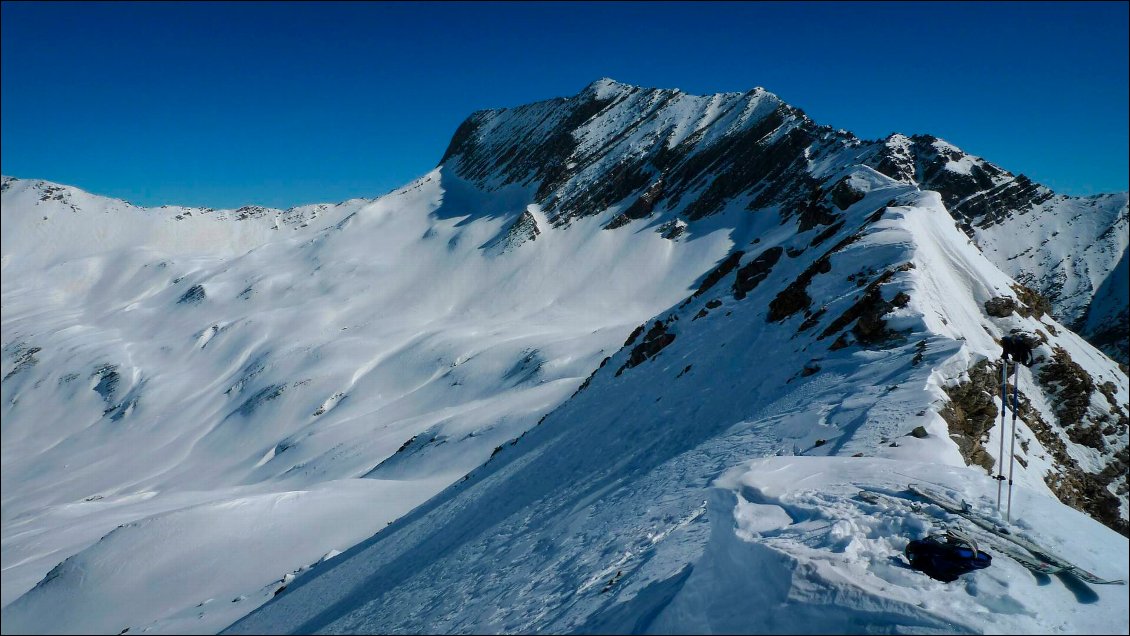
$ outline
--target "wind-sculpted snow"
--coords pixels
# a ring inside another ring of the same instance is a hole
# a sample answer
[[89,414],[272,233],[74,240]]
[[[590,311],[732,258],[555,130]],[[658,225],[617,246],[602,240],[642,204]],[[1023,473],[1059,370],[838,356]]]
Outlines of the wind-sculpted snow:
[[[1053,622],[1066,632],[1124,631],[1127,602],[1123,589],[1090,590],[1068,581],[1040,581],[1000,554],[993,567],[948,587],[905,567],[899,556],[907,542],[930,531],[931,521],[907,510],[880,511],[851,497],[861,487],[900,491],[911,481],[941,482],[986,508],[996,490],[988,473],[965,465],[938,410],[947,402],[944,391],[973,360],[996,355],[995,336],[1013,325],[1036,326],[1035,318],[988,319],[976,301],[1007,292],[1009,282],[961,233],[936,196],[890,183],[872,190],[848,211],[842,236],[859,235],[827,256],[832,266],[809,283],[814,297],[828,301],[812,329],[795,332],[811,315],[770,322],[763,299],[795,278],[814,256],[782,261],[742,300],[728,292],[736,270],[694,301],[660,316],[676,338],[655,355],[618,373],[639,341],[631,341],[608,362],[582,391],[459,483],[328,565],[299,579],[274,601],[230,628],[229,633],[519,633],[896,632],[907,631],[1028,633]],[[1023,422],[1013,520],[1110,577],[1126,576],[1123,557],[1127,539],[1055,501],[1043,477],[1053,464]],[[890,335],[881,341],[835,348],[813,336],[855,299],[857,271],[877,281],[883,298],[906,292],[911,300],[883,316]],[[804,236],[781,233],[750,251],[803,244]],[[1125,395],[1127,381],[1108,361],[1102,372],[1114,376]],[[1025,368],[1021,381],[1027,393],[1039,393]],[[690,317],[714,300],[720,301],[703,319]],[[1000,430],[992,429],[987,447],[995,450]],[[1080,602],[1092,603],[1084,616],[1074,611]],[[884,212],[867,224],[877,205]]]
[[[1016,515],[1022,527],[1054,542],[1077,541],[1064,552],[1106,576],[1100,545],[1125,563],[1126,541],[1056,499],[1123,530],[1127,517],[1127,378],[1112,361],[1054,318],[1064,311],[1098,329],[1120,310],[1118,276],[1125,280],[1125,196],[1098,198],[1085,209],[929,136],[866,142],[819,125],[763,89],[708,97],[598,81],[574,97],[473,114],[457,131],[440,167],[382,198],[277,210],[145,209],[46,182],[3,178],[2,504],[3,632],[215,633],[271,600],[234,631],[494,632],[921,631],[1126,631],[1126,598],[1033,579],[1004,557],[958,586],[945,587],[897,565],[897,552],[929,524],[909,513],[882,514],[851,499],[855,486],[902,488],[903,477],[940,482],[984,504],[1001,438],[994,378],[1000,337],[1018,328],[1039,336],[1035,367],[1021,369]],[[1004,264],[1021,252],[1037,290],[1063,278],[1050,305]]]
[[[10,179],[4,195],[3,517],[4,631],[184,630],[176,619],[205,599],[195,597],[203,582],[182,581],[165,589],[161,612],[149,606],[151,598],[100,585],[97,576],[64,583],[82,569],[60,569],[54,583],[31,588],[60,562],[97,549],[101,563],[154,539],[144,529],[100,544],[118,525],[204,502],[224,502],[232,488],[258,495],[299,491],[327,482],[360,477],[406,480],[404,488],[350,489],[348,505],[373,509],[344,541],[319,534],[316,513],[303,526],[318,554],[347,548],[485,461],[498,445],[520,434],[567,397],[634,326],[682,297],[731,246],[730,233],[716,230],[676,244],[655,233],[608,235],[596,219],[501,251],[488,247],[521,217],[546,220],[521,187],[488,195],[439,169],[385,198],[326,207],[304,227],[280,233],[270,215],[223,218],[206,211],[140,209],[65,188],[66,202],[37,196],[58,186]],[[269,582],[311,562],[263,532],[253,553],[221,560],[211,579],[250,570],[258,582],[244,589],[243,613],[270,598]],[[216,631],[234,617],[205,607],[193,631]],[[418,452],[396,455],[405,441],[423,435],[436,440]],[[43,613],[39,608],[65,602],[102,612]],[[168,560],[187,568],[194,552],[170,550]],[[217,512],[214,526],[201,525],[200,532],[225,533],[225,514]],[[219,244],[213,238],[226,227],[244,234]]]
[[1120,363],[1130,363],[1127,334],[1130,327],[1126,314],[1127,298],[1125,272],[1129,231],[1126,192],[1086,197],[1061,196],[1021,175],[1015,175],[934,137],[923,135],[909,138],[898,134],[872,146],[860,159],[888,176],[940,192],[946,205],[993,263],[1018,281],[1049,299],[1056,319],[1073,328]]

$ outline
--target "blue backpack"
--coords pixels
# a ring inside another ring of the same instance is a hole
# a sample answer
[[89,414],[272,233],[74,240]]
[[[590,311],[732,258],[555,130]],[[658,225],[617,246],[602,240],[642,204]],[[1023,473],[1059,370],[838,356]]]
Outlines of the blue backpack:
[[904,553],[912,568],[923,572],[933,578],[945,582],[952,582],[961,575],[974,570],[986,568],[991,564],[992,558],[989,554],[979,550],[972,539],[951,530],[946,533],[931,535],[923,539],[911,541],[905,549]]

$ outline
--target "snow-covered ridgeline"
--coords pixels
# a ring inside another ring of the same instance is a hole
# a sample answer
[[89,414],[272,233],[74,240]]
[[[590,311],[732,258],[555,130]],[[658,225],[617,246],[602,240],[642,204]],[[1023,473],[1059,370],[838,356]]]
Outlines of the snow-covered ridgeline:
[[1127,204],[1130,193],[1123,192],[1084,197],[1061,196],[1021,175],[1015,175],[976,156],[970,155],[944,141],[928,135],[909,137],[897,134],[865,146],[858,159],[892,177],[942,194],[944,202],[993,263],[1021,283],[1049,299],[1053,314],[1124,365],[1129,362],[1126,269],[1129,230]]
[[[1108,360],[1049,316],[987,316],[985,301],[1018,297],[1013,281],[961,234],[969,214],[950,215],[945,201],[970,187],[1007,188],[1018,179],[938,142],[865,142],[816,124],[763,90],[703,97],[599,81],[574,98],[476,114],[461,128],[440,168],[384,198],[286,211],[142,210],[43,182],[5,179],[3,257],[3,631],[216,632],[288,587],[268,613],[243,626],[404,625],[410,630],[513,629],[626,628],[674,597],[681,608],[734,577],[687,578],[708,569],[705,555],[748,549],[724,513],[738,487],[711,480],[758,457],[795,454],[798,466],[826,470],[802,456],[834,454],[884,472],[867,458],[900,462],[918,479],[943,469],[952,487],[980,496],[986,475],[955,442],[948,389],[977,381],[1001,334],[1018,327],[1043,334],[1045,363],[1061,348],[1093,380],[1078,422],[1060,421],[1061,397],[1024,369],[1021,486],[1040,512],[1069,510],[1052,500],[1046,476],[1103,471],[1126,447],[1125,423],[1103,432],[1111,401],[1126,405],[1126,378]],[[924,525],[905,516],[903,533],[872,537],[881,528],[836,502],[847,524],[813,549],[834,552],[865,534],[871,542],[850,568],[874,568]],[[380,576],[384,601],[329,578],[291,600],[294,574],[324,560],[351,581]],[[1054,617],[1081,630],[1117,628],[1126,608],[1105,598],[1093,623],[1054,603]],[[347,562],[334,558],[490,459],[472,478],[385,530]],[[1028,617],[1038,615],[1039,593],[1013,595],[1001,585],[974,613],[1020,604]],[[924,627],[951,620],[908,608],[873,616],[878,623]],[[1096,539],[1082,547],[1122,541],[1077,515],[1067,529]],[[914,170],[893,174],[877,146],[901,148]],[[817,578],[780,576],[759,593],[773,596]],[[471,562],[484,553],[509,564],[507,581]],[[434,583],[450,568],[477,582],[473,589]],[[788,553],[811,525],[789,527],[776,549]],[[896,578],[898,599],[922,594],[921,580]],[[693,621],[742,622],[716,605]],[[429,528],[449,521],[459,527],[460,547]],[[672,609],[660,624],[702,628]],[[1097,425],[1101,449],[1073,441]],[[995,452],[999,431],[991,427],[976,446]],[[421,597],[437,599],[435,613],[412,614]],[[1056,541],[1066,530],[1026,521]],[[865,584],[862,603],[889,603]],[[1073,481],[1055,488],[1074,496],[1084,489]],[[408,601],[392,613],[380,608],[398,597]],[[1126,519],[1126,490],[1113,499]],[[500,612],[492,604],[527,599]],[[905,436],[920,424],[928,437]]]
[[1123,313],[1118,264],[1127,256],[1127,193],[1084,197],[1066,197],[929,135],[895,135],[869,143],[819,124],[763,89],[706,96],[689,95],[675,89],[644,89],[604,79],[595,82],[575,97],[476,113],[459,128],[444,158],[454,172],[489,190],[511,183],[538,185],[534,200],[543,206],[556,226],[616,205],[621,213],[613,228],[639,218],[660,219],[672,224],[716,214],[730,202],[741,199],[752,210],[776,206],[806,219],[826,212],[810,205],[822,196],[820,179],[847,165],[865,164],[897,180],[941,193],[943,202],[996,265],[1050,300],[1056,318],[1074,327],[1121,362],[1127,363],[1127,318]]
[[[946,586],[896,564],[903,545],[931,529],[931,519],[909,510],[879,510],[852,497],[861,486],[897,492],[914,480],[940,484],[989,509],[997,484],[982,469],[966,466],[941,412],[949,401],[945,389],[960,383],[974,362],[997,356],[995,339],[1013,327],[1059,332],[1046,345],[1065,347],[1090,372],[1115,382],[1119,401],[1128,398],[1126,377],[1101,355],[1048,319],[985,316],[983,302],[1010,293],[1011,279],[992,266],[960,230],[935,193],[921,193],[865,171],[850,176],[855,187],[869,186],[866,196],[845,213],[844,230],[827,241],[834,248],[781,257],[743,299],[733,295],[744,268],[778,247],[799,249],[810,236],[765,233],[738,267],[703,294],[662,314],[650,342],[667,342],[658,351],[644,346],[653,327],[607,361],[580,393],[461,482],[334,561],[301,578],[270,604],[230,628],[230,633],[483,632],[813,632],[862,630],[1027,633],[1055,624],[1067,632],[1124,631],[1128,599],[1121,588],[1086,589],[1041,581],[1004,556],[966,583]],[[1083,564],[1110,577],[1126,577],[1127,539],[1055,501],[1043,477],[1055,464],[1023,420],[1019,425],[1022,464],[1017,464],[1014,523]],[[770,300],[825,256],[831,267],[808,278],[808,297],[828,301],[774,321]],[[868,296],[863,287],[896,305],[882,315],[883,333],[836,321]],[[1042,391],[1025,368],[1020,387],[1037,402]],[[993,429],[985,445],[996,450],[999,431]],[[831,346],[843,334],[847,345]]]

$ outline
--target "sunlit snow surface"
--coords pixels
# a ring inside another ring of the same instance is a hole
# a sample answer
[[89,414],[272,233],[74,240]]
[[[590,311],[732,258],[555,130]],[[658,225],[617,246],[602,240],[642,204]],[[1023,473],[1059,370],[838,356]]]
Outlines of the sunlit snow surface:
[[[270,597],[282,577],[368,536],[487,459],[494,447],[520,434],[568,396],[635,326],[685,296],[697,278],[731,248],[730,235],[719,230],[677,245],[652,232],[602,232],[596,219],[509,251],[493,248],[530,199],[522,188],[484,196],[438,170],[379,200],[313,208],[290,223],[280,210],[236,221],[237,212],[138,208],[61,186],[21,180],[6,181],[3,227],[3,594],[5,630],[119,631],[125,627],[214,632]],[[292,496],[308,502],[269,520],[251,512]],[[98,584],[99,575],[66,576],[68,566],[91,571],[100,565],[125,586]],[[68,556],[72,560],[22,602],[9,606]],[[214,546],[214,567],[198,567],[204,545]],[[364,482],[334,490],[329,484],[365,476]],[[152,596],[138,592],[166,579]]]
[[[696,322],[689,319],[706,297],[680,314],[675,342],[654,359],[614,377],[627,352],[617,354],[585,390],[464,482],[457,484],[231,628],[232,632],[642,632],[669,633],[749,632],[861,632],[1118,633],[1127,631],[1127,596],[1123,587],[1092,589],[1070,580],[1038,578],[1001,555],[992,567],[947,586],[901,566],[900,550],[933,527],[929,520],[907,510],[884,511],[851,498],[861,486],[901,492],[910,481],[939,484],[991,511],[997,484],[982,469],[965,467],[936,409],[944,399],[940,389],[978,357],[998,351],[990,336],[1011,324],[1037,325],[1015,315],[996,324],[979,312],[979,302],[1003,291],[1009,281],[956,228],[935,194],[902,191],[901,199],[855,243],[833,258],[833,271],[843,273],[909,261],[916,266],[897,275],[888,291],[910,290],[912,303],[891,320],[911,332],[904,347],[883,351],[818,349],[819,373],[803,380],[798,372],[811,355],[764,320],[766,308],[722,295],[723,305]],[[1126,578],[1127,540],[1051,497],[1042,479],[1048,459],[1035,449],[1017,469],[1013,523],[1080,564],[1112,578]],[[1076,339],[1062,339],[1081,363],[1111,375],[1110,364]],[[811,293],[835,306],[843,285],[828,279]],[[855,210],[873,209],[874,200],[899,194],[898,185],[873,191]],[[924,364],[912,364],[909,352],[921,338],[927,341]],[[789,280],[798,272],[782,268],[763,284]],[[1021,423],[1020,438],[1034,449],[1038,445]],[[930,434],[923,439],[907,435],[919,424]],[[1125,375],[1117,375],[1122,397],[1126,397]]]
[[[900,566],[900,550],[932,527],[927,517],[853,500],[860,486],[897,492],[913,481],[939,484],[989,510],[996,483],[979,467],[966,467],[938,411],[972,364],[1000,353],[995,340],[1015,327],[1049,334],[1038,355],[1059,346],[1126,405],[1127,379],[1110,360],[1050,318],[988,317],[983,302],[1013,293],[1013,282],[959,230],[938,196],[833,155],[815,158],[811,173],[830,182],[843,177],[866,196],[843,212],[844,225],[820,244],[773,208],[750,213],[738,199],[672,241],[657,232],[661,216],[604,231],[623,205],[554,228],[526,186],[483,192],[440,168],[386,197],[288,210],[143,209],[48,183],[5,179],[3,197],[2,612],[3,632],[213,633],[233,624],[232,632],[858,632],[1127,633],[1126,588],[1083,587],[1071,580],[1038,579],[1005,557],[949,586]],[[1055,500],[1043,479],[1054,463],[1022,420],[1013,517],[1019,528],[1103,577],[1127,578],[1127,539]],[[779,102],[765,92],[704,97],[673,96],[668,123],[648,122],[617,146],[625,153],[658,129],[668,147],[699,132],[720,135]],[[879,288],[887,301],[904,291],[911,300],[884,317],[901,338],[889,346],[832,348],[822,332],[857,301],[861,286],[887,270],[895,273]],[[789,249],[753,295],[735,300],[732,273],[684,305],[705,274],[734,249],[744,250],[743,265],[774,246]],[[825,252],[857,232],[807,288],[820,318],[802,329],[803,313],[779,323],[766,320],[768,302]],[[621,346],[637,324],[665,318],[677,339],[654,358],[617,375],[630,353]],[[580,133],[583,149],[599,143],[624,113],[609,111]],[[1043,418],[1054,421],[1053,406],[1023,368],[1020,387]],[[1085,469],[1098,470],[1104,457],[1070,443],[1067,452]],[[509,229],[524,213],[540,228],[534,240],[515,240]],[[977,237],[997,257],[1012,248],[1008,237]],[[590,90],[611,95],[624,87],[600,81]],[[984,447],[996,454],[1001,432],[994,426]],[[602,163],[570,186],[601,176]],[[569,398],[608,355],[585,389]]]

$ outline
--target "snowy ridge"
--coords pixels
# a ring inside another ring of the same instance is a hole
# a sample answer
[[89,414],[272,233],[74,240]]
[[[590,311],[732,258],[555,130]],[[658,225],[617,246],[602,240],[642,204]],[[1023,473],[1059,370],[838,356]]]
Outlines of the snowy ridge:
[[930,135],[910,137],[896,134],[869,146],[859,159],[895,179],[940,192],[947,207],[963,222],[963,228],[999,268],[1049,300],[1054,315],[1122,364],[1130,364],[1129,341],[1130,321],[1126,314],[1126,270],[1128,225],[1127,192],[1084,197],[1061,196],[1021,175],[1015,175]]
[[[1019,522],[1099,574],[1126,550],[1126,539],[1057,500],[1122,529],[1127,521],[1127,378],[1112,361],[1047,313],[998,262],[1027,234],[989,236],[1015,220],[1059,216],[1075,200],[1053,197],[978,225],[969,209],[998,209],[1007,196],[949,211],[959,193],[1006,190],[1021,179],[939,142],[904,137],[869,143],[819,125],[763,90],[700,97],[600,80],[575,97],[474,114],[458,130],[439,168],[385,197],[289,210],[142,209],[53,184],[5,178],[3,197],[3,632],[215,633],[274,598],[235,631],[765,631],[792,631],[768,609],[797,601],[796,631],[865,622],[885,630],[1034,631],[1051,619],[1068,632],[1126,631],[1126,601],[1104,590],[1085,617],[1073,610],[1079,590],[1038,585],[1003,559],[969,584],[988,591],[971,596],[890,564],[904,543],[930,522],[895,513],[881,517],[849,498],[861,483],[897,490],[905,475],[947,486],[984,505],[999,438],[993,391],[999,337],[1018,327],[1041,337],[1036,367],[1020,370]],[[1083,255],[1087,280],[1116,299],[1119,242]],[[1039,254],[1076,256],[1072,221],[1040,221],[1029,232],[1067,225]],[[1119,217],[1091,216],[1079,236],[1117,236]],[[737,598],[763,599],[766,615],[735,611]],[[1098,204],[1105,214],[1117,209],[1117,195]],[[919,606],[927,592],[944,600]]]
[[610,209],[620,213],[608,227],[615,228],[643,218],[672,224],[717,214],[735,203],[752,210],[778,207],[813,223],[831,212],[811,204],[824,194],[819,179],[837,166],[865,164],[896,180],[939,192],[944,203],[997,266],[1051,301],[1054,314],[1123,364],[1130,363],[1127,351],[1130,321],[1123,312],[1119,263],[1127,255],[1127,193],[1086,197],[1066,197],[929,135],[894,135],[867,143],[848,133],[821,126],[761,87],[744,93],[693,96],[674,89],[643,89],[602,78],[574,97],[473,114],[458,130],[442,162],[456,173],[488,190],[508,184],[537,184],[534,198],[554,225],[567,224],[574,218]]
[[[940,481],[982,505],[996,492],[988,473],[966,469],[939,409],[946,400],[945,390],[973,360],[995,355],[994,337],[1019,321],[986,319],[976,300],[992,298],[1010,284],[960,232],[934,193],[918,194],[896,184],[873,190],[848,215],[859,223],[878,202],[894,196],[904,205],[890,207],[853,242],[832,254],[832,274],[813,278],[813,297],[833,299],[820,322],[791,339],[802,315],[774,324],[754,294],[738,301],[730,293],[736,272],[691,304],[661,319],[676,338],[647,361],[617,373],[631,358],[631,345],[610,358],[583,391],[465,480],[341,557],[333,566],[300,580],[276,600],[234,626],[229,632],[590,632],[843,631],[843,624],[886,630],[1023,633],[1070,615],[1067,632],[1124,628],[1126,599],[1122,590],[1095,590],[1101,611],[1069,614],[1080,597],[1069,587],[1046,588],[1015,563],[999,558],[996,569],[966,586],[944,586],[892,564],[910,535],[928,531],[931,522],[897,510],[876,518],[874,508],[849,499],[861,485],[899,490],[910,480]],[[1042,474],[1052,463],[1030,431],[1021,428],[1027,466],[1018,469],[1017,524],[1043,532],[1078,558],[1120,577],[1127,567],[1101,557],[1100,545],[1126,552],[1127,540],[1079,515],[1052,515],[1073,524],[1070,530],[1041,522],[1055,504]],[[879,348],[850,346],[833,351],[814,336],[851,303],[854,283],[842,275],[874,264],[896,273],[879,285],[883,298],[909,293],[909,302],[887,315],[887,328],[898,332]],[[796,265],[782,261],[759,286],[776,290],[806,266],[803,257]],[[1126,378],[1097,358],[1098,368],[1117,379],[1125,400]],[[1051,343],[1078,349],[1079,341],[1052,339]],[[702,318],[693,318],[714,300],[722,302]],[[926,430],[924,437],[908,435],[917,424]]]

